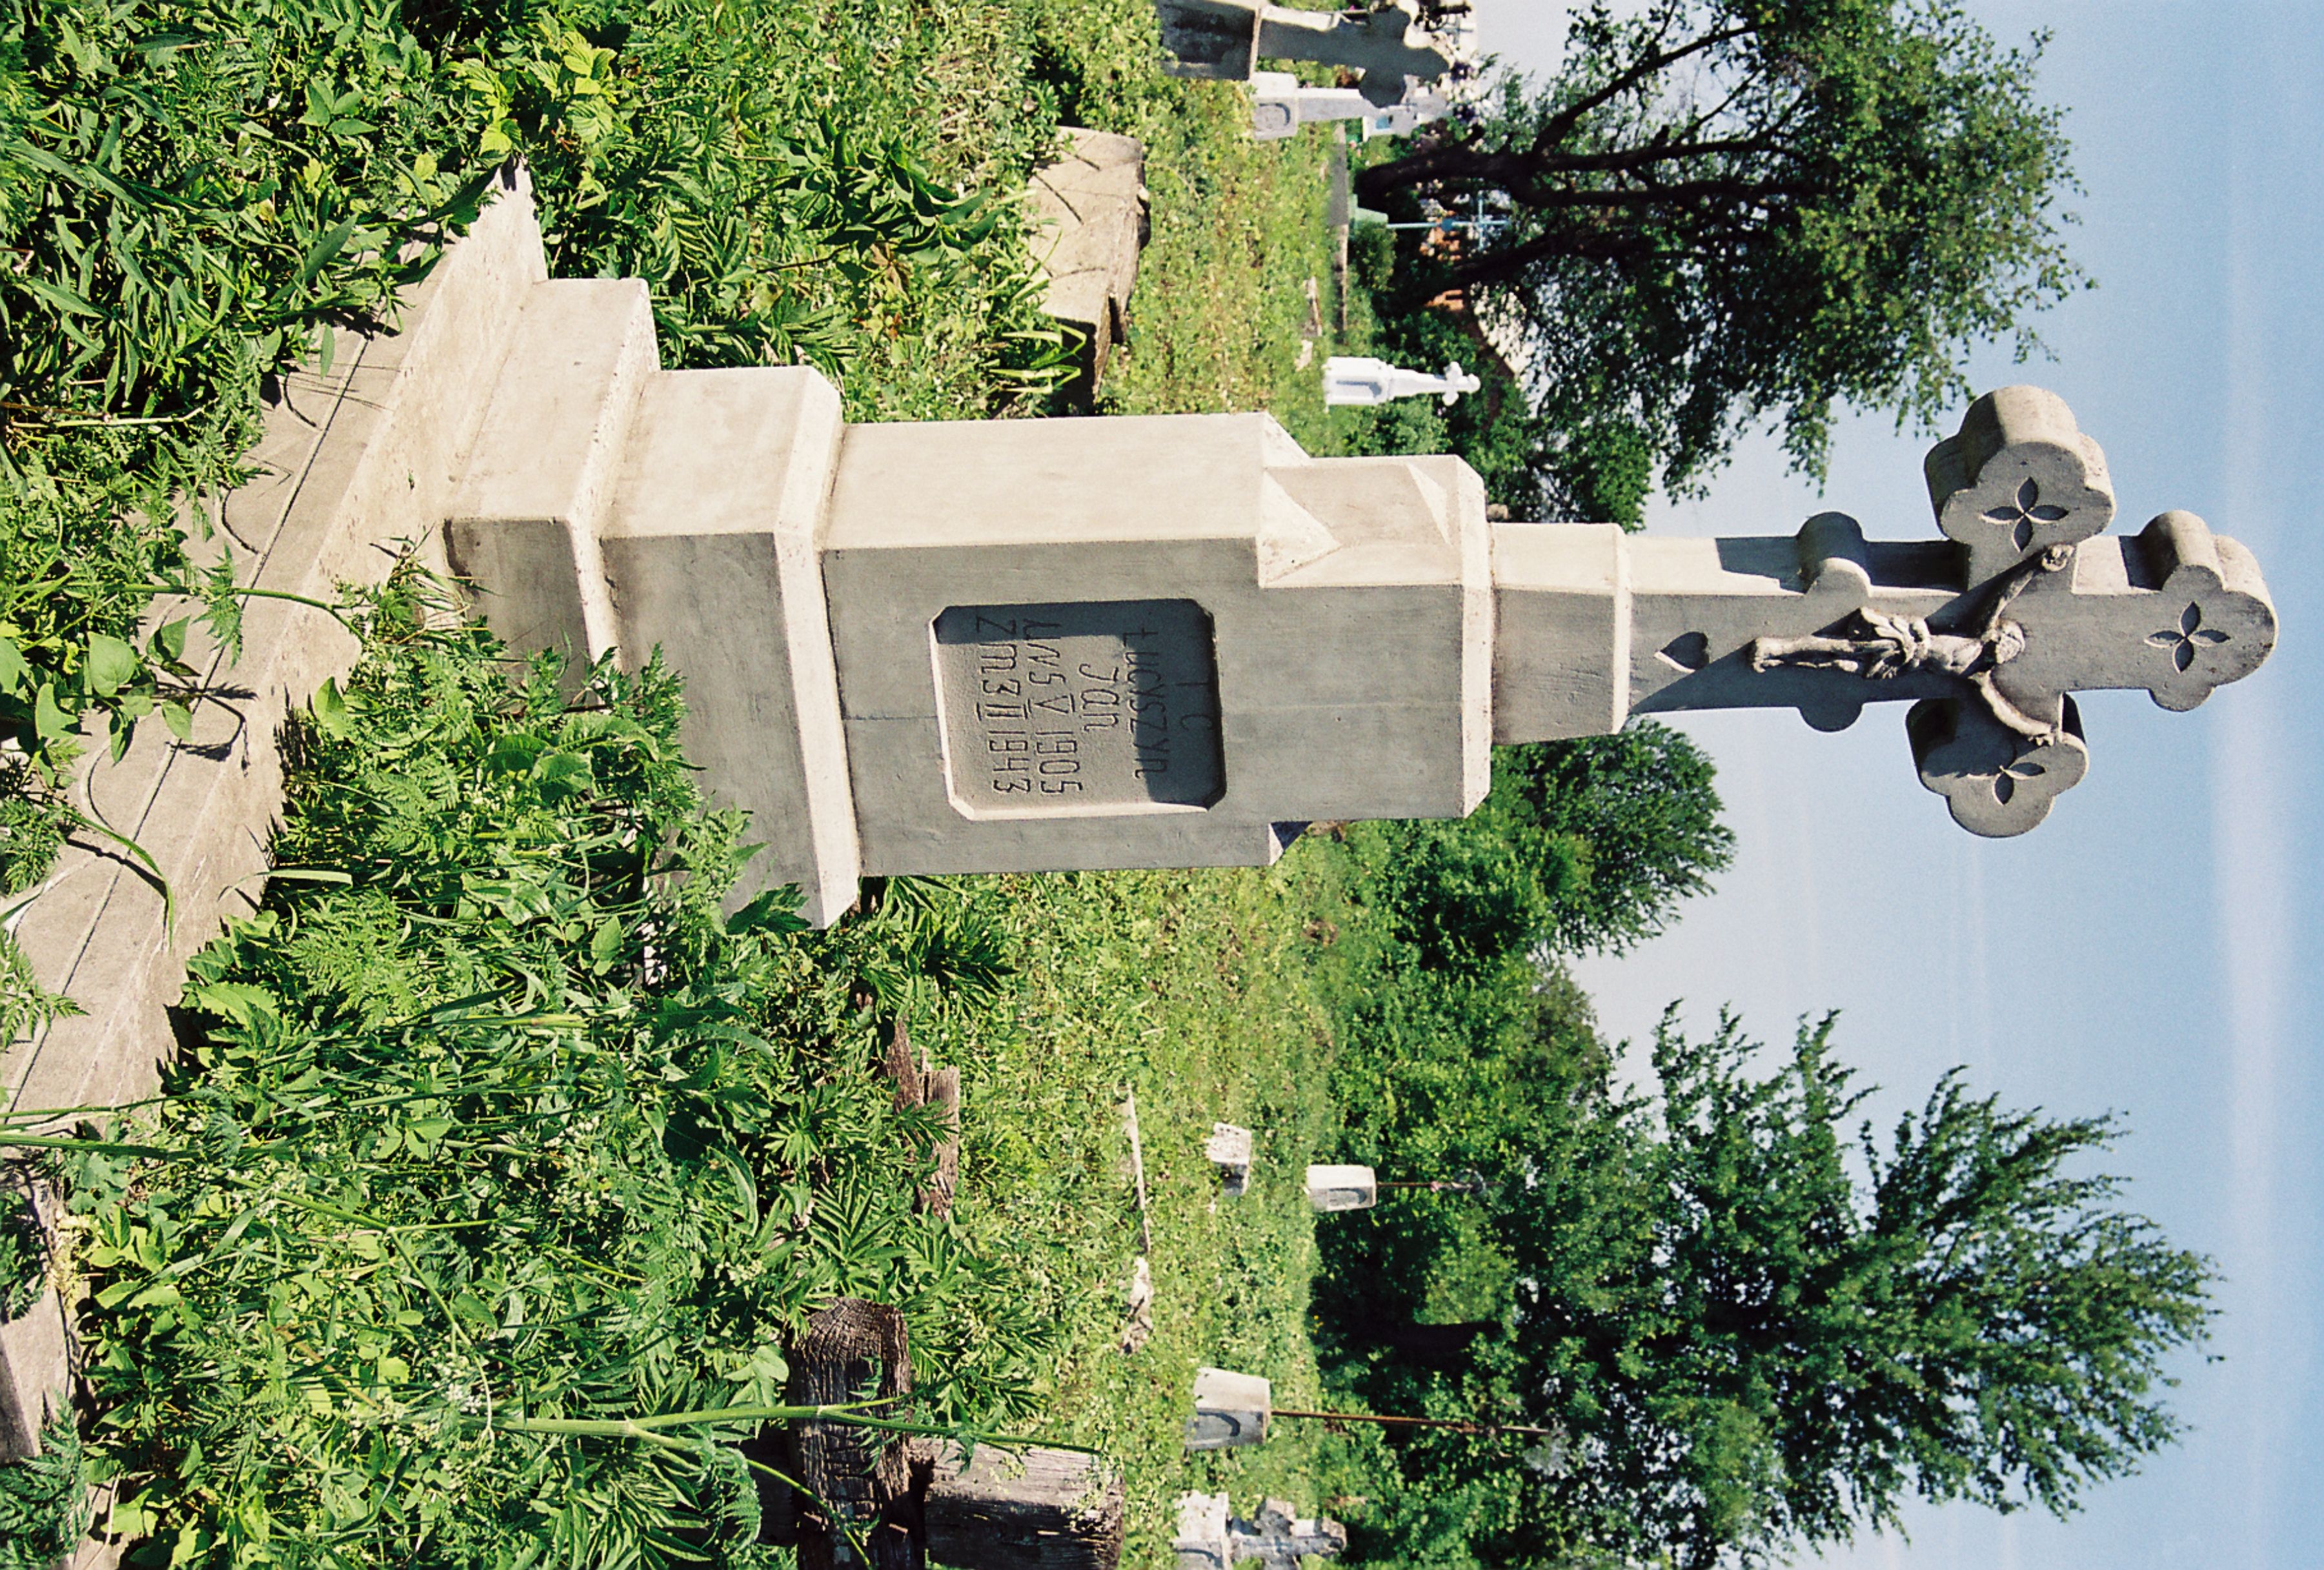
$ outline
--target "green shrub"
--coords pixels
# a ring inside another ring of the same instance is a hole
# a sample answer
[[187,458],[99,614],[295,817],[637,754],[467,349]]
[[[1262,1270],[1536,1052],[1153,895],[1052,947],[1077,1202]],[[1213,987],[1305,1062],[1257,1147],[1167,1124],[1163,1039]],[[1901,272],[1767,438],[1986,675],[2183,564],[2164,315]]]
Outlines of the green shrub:
[[45,1570],[78,1547],[88,1524],[89,1477],[80,1440],[69,1414],[52,1418],[42,1429],[40,1455],[0,1468],[0,1570]]
[[113,1528],[152,1538],[139,1562],[488,1565],[541,1550],[567,1564],[748,1563],[757,1507],[730,1441],[756,1424],[705,1419],[647,1438],[576,1437],[528,1425],[702,1412],[780,1400],[786,1340],[832,1296],[862,1294],[906,1310],[925,1348],[921,1409],[949,1422],[1012,1411],[1036,1327],[1011,1326],[1010,1270],[970,1256],[953,1224],[914,1209],[939,1133],[930,1113],[894,1108],[852,974],[914,963],[902,919],[835,941],[802,933],[788,890],[720,918],[720,900],[742,858],[733,815],[705,815],[672,741],[683,705],[668,673],[598,668],[568,702],[549,660],[512,671],[487,634],[466,625],[432,632],[427,600],[403,577],[369,614],[365,660],[345,690],[328,685],[296,727],[274,896],[193,961],[186,1002],[208,1025],[152,1110],[72,1160],[74,1205],[88,1216],[88,1381],[103,1416],[91,1446],[124,1488]]

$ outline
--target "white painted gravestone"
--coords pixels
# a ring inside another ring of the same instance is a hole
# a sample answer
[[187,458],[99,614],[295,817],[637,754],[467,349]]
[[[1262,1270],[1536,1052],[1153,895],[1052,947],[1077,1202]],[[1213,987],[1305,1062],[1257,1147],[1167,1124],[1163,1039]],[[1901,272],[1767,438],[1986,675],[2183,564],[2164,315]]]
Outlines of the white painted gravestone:
[[2088,768],[2075,689],[2141,687],[2178,710],[2256,668],[2273,644],[2275,616],[2251,555],[2187,513],[2165,513],[2134,536],[2105,536],[2114,501],[2102,456],[2053,395],[2015,387],[1982,398],[1927,466],[1941,539],[1869,542],[1854,519],[1826,513],[1788,535],[1718,540],[1630,538],[1614,526],[1489,523],[1478,477],[1454,457],[1311,458],[1266,414],[845,425],[832,385],[807,368],[659,371],[644,286],[631,281],[532,284],[447,531],[452,562],[483,586],[488,619],[512,643],[640,660],[657,646],[687,680],[687,747],[718,804],[747,808],[767,848],[746,888],[799,883],[812,919],[828,921],[853,901],[859,875],[1269,864],[1310,820],[1465,815],[1486,792],[1491,744],[1612,732],[1634,715],[1730,706],[1792,707],[1821,730],[1850,725],[1868,701],[1910,700],[1906,731],[1921,780],[1975,833],[2008,836],[2033,827]]
[[1240,1447],[1263,1443],[1271,1405],[1271,1382],[1265,1379],[1212,1367],[1198,1369],[1194,1392],[1194,1411],[1184,1431],[1186,1449],[1194,1450]]
[[1344,1164],[1311,1164],[1306,1168],[1305,1187],[1312,1209],[1322,1214],[1372,1208],[1378,1202],[1378,1185],[1374,1169],[1369,1166]]
[[1370,356],[1333,356],[1326,360],[1324,374],[1325,402],[1329,406],[1378,406],[1402,397],[1436,395],[1448,406],[1455,404],[1462,394],[1478,392],[1482,384],[1480,377],[1465,371],[1457,361],[1449,363],[1442,375],[1403,368]]

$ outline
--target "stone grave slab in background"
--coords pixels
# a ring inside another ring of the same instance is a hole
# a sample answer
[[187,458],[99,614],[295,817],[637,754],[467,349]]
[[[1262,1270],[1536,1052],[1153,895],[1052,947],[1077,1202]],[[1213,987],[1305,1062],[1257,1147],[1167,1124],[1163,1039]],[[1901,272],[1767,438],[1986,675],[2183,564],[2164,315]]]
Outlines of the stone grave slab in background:
[[1220,1169],[1223,1193],[1229,1197],[1240,1197],[1248,1189],[1253,1158],[1253,1135],[1249,1129],[1216,1122],[1205,1143],[1205,1158]]
[[1337,66],[1360,73],[1361,97],[1382,109],[1404,100],[1409,82],[1433,83],[1452,69],[1452,60],[1427,34],[1412,10],[1393,3],[1346,13],[1294,10],[1255,0],[1155,0],[1168,72],[1191,78],[1250,80],[1260,58],[1296,60]]
[[1365,1165],[1311,1164],[1305,1169],[1305,1191],[1313,1210],[1323,1214],[1372,1208],[1377,1204],[1378,1188],[1374,1168]]
[[1185,1427],[1185,1446],[1191,1450],[1240,1447],[1263,1442],[1271,1402],[1271,1384],[1267,1379],[1206,1366],[1197,1371],[1194,1391],[1194,1409]]
[[1226,1493],[1187,1492],[1178,1499],[1176,1528],[1173,1543],[1176,1570],[1231,1570],[1232,1545],[1230,1535],[1230,1499]]
[[1143,146],[1131,137],[1078,127],[1062,127],[1070,148],[1065,156],[1034,171],[1028,189],[1039,228],[1034,241],[1034,254],[1048,282],[1043,307],[1047,314],[1080,329],[1086,338],[1080,374],[1069,393],[1087,406],[1114,350],[1129,339],[1129,301],[1137,281],[1139,254],[1149,235],[1148,195],[1143,180]]
[[1304,1557],[1333,1557],[1344,1551],[1349,1537],[1342,1524],[1326,1518],[1297,1518],[1289,1501],[1268,1498],[1255,1521],[1230,1520],[1229,1538],[1231,1556],[1237,1561],[1257,1559],[1264,1570],[1299,1570]]

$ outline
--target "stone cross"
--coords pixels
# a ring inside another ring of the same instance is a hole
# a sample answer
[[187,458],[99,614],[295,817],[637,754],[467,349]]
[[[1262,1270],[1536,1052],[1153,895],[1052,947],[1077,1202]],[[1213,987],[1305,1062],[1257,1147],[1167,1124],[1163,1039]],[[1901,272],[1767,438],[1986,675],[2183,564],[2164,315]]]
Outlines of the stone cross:
[[2053,396],[2017,387],[1982,399],[1928,465],[1941,538],[1870,542],[1852,519],[1824,513],[1790,535],[1720,540],[1632,538],[1611,525],[1491,523],[1479,476],[1452,457],[1311,457],[1264,413],[848,425],[832,384],[807,367],[660,370],[648,293],[635,280],[549,280],[529,285],[477,436],[444,508],[446,552],[511,645],[641,663],[655,651],[687,680],[685,748],[715,806],[746,810],[763,849],[732,897],[794,883],[819,924],[851,906],[861,875],[1269,864],[1311,820],[1465,816],[1486,794],[1494,743],[1606,734],[1636,715],[1729,706],[1793,707],[1821,729],[1846,726],[1869,701],[1903,699],[1918,773],[1978,834],[2030,829],[2088,767],[2076,689],[2136,687],[2181,709],[2258,666],[2274,641],[2274,614],[2251,555],[2187,513],[2167,512],[2134,536],[2106,536],[2114,503],[2102,457]]
[[1288,73],[1263,72],[1253,73],[1253,137],[1259,141],[1289,138],[1305,124],[1347,121],[1360,122],[1363,139],[1406,135],[1454,112],[1452,101],[1430,87],[1411,88],[1401,100],[1384,107],[1372,103],[1358,89],[1305,85]]
[[1332,356],[1326,362],[1323,378],[1326,406],[1378,406],[1405,396],[1437,395],[1447,407],[1455,403],[1462,394],[1479,392],[1482,383],[1477,375],[1465,372],[1457,361],[1450,362],[1442,376],[1399,367],[1370,356]]
[[[2165,709],[2185,710],[2259,667],[2275,642],[2275,613],[2254,558],[2188,512],[2164,512],[2133,537],[2104,537],[2116,503],[2103,455],[2052,393],[2013,386],[1978,400],[1957,434],[1928,455],[1926,478],[1942,539],[1924,543],[1868,541],[1855,520],[1836,513],[1812,517],[1793,539],[1629,540],[1601,530],[1538,529],[1511,536],[1495,573],[1503,612],[1496,682],[1512,696],[1496,727],[1509,735],[1569,734],[1586,701],[1591,725],[1612,729],[1630,715],[1736,706],[1793,706],[1818,730],[1850,725],[1868,701],[1911,700],[1906,731],[1922,783],[1946,798],[1956,822],[1981,836],[2014,836],[2034,827],[2089,768],[2075,692],[2098,688],[2144,688]],[[1574,629],[1594,616],[1598,636],[1628,645],[1621,667],[1582,675]]]
[[1362,73],[1359,89],[1364,100],[1382,109],[1404,100],[1409,80],[1434,82],[1450,71],[1452,62],[1434,45],[1410,41],[1415,31],[1426,39],[1411,10],[1388,3],[1352,16],[1329,12],[1293,10],[1256,0],[1155,0],[1164,48],[1173,59],[1165,67],[1171,74],[1197,78],[1250,80],[1260,58],[1300,60],[1343,67]]

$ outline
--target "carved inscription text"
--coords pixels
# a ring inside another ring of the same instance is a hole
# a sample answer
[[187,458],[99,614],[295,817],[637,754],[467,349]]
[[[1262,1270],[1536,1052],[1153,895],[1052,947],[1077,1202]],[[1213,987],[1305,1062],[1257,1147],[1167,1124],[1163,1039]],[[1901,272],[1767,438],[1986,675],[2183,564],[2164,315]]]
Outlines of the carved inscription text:
[[934,639],[951,796],[973,817],[1168,805],[1203,807],[1217,801],[1223,789],[1212,626],[1208,616],[1191,600],[953,606],[936,619]]

